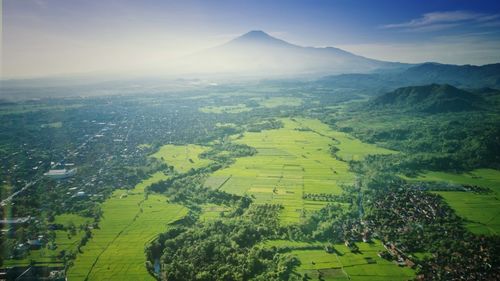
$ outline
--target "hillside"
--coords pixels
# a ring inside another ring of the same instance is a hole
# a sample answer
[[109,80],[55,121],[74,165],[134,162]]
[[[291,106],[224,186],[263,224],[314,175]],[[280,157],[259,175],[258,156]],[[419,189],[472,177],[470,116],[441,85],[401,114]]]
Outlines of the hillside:
[[403,87],[382,95],[374,99],[370,104],[373,108],[386,108],[433,113],[452,112],[476,110],[480,108],[483,102],[483,98],[477,95],[457,88],[447,84],[430,84],[432,85]]
[[477,87],[478,83],[484,84],[480,86],[487,86],[496,88],[500,87],[500,65],[499,63],[480,66],[470,65],[455,65],[432,63],[425,63],[409,68],[401,75],[410,80],[428,81],[432,81],[435,83],[446,83],[458,86]]
[[377,71],[376,73],[364,74],[352,74],[334,75],[323,77],[317,81],[325,87],[368,89],[373,93],[384,93],[402,87],[417,85],[423,85],[432,83],[443,84],[448,84],[456,87],[465,88],[482,88],[486,87],[500,89],[500,63],[479,66],[467,65],[452,65],[433,63],[425,63],[417,65],[403,65],[399,68],[388,71]]

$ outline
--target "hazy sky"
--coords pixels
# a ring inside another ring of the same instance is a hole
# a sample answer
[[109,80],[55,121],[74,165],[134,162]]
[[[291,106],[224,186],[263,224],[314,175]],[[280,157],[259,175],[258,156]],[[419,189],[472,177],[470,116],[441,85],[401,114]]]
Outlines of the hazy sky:
[[189,1],[149,0],[3,0],[2,51],[2,78],[46,76],[64,74],[145,71],[160,68],[174,58],[223,43],[250,30],[263,30],[275,36],[295,44],[306,46],[336,46],[358,54],[377,59],[406,62],[421,62],[430,61],[459,64],[482,64],[500,62],[500,1],[458,0],[400,0],[394,1],[376,0],[356,1],[352,0],[308,1],[210,0]]

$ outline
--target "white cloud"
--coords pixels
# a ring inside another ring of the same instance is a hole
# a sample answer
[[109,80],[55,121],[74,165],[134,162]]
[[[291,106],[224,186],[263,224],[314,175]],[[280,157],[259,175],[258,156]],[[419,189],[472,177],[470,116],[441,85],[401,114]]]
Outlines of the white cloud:
[[387,29],[403,29],[409,31],[432,31],[454,27],[462,24],[481,23],[486,23],[494,20],[500,18],[500,14],[487,14],[468,11],[446,11],[444,12],[435,12],[425,13],[420,17],[406,22],[389,24],[382,25],[381,27]]

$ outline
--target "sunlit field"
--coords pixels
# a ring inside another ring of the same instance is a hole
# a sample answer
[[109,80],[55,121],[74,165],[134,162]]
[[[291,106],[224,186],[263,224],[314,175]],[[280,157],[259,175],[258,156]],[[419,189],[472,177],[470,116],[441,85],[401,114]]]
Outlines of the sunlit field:
[[144,189],[151,184],[168,178],[160,172],[153,175],[148,179],[139,184],[132,190],[116,190],[110,199],[103,203],[103,216],[99,229],[94,230],[91,240],[83,247],[75,260],[74,265],[68,272],[68,277],[72,280],[109,280],[114,277],[123,280],[154,280],[147,271],[144,265],[146,260],[144,249],[156,236],[167,228],[168,224],[180,219],[187,214],[187,209],[181,205],[169,203],[167,197],[160,195],[145,195]]

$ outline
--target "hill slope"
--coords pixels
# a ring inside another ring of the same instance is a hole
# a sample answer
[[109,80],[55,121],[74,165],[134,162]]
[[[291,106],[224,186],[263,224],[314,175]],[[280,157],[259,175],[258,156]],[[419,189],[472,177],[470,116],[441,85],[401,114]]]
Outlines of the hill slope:
[[375,89],[377,92],[382,93],[402,87],[417,85],[424,85],[432,83],[443,84],[449,84],[456,87],[467,88],[479,88],[488,87],[500,89],[500,63],[480,66],[466,65],[452,65],[432,63],[425,63],[388,72],[382,72],[370,74],[350,74],[326,76],[318,80],[323,86],[346,88],[369,89],[373,93]]
[[376,108],[394,108],[411,111],[419,111],[433,113],[451,112],[477,110],[481,107],[483,100],[480,96],[454,87],[447,84],[442,85],[438,84],[430,84],[432,85],[403,87],[375,98],[370,105]]

